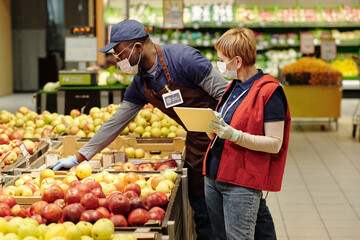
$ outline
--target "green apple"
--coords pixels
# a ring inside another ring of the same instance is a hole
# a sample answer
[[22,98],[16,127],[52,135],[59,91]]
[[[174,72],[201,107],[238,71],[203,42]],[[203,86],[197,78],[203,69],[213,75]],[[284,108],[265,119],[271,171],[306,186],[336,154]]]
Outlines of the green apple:
[[82,232],[76,225],[72,225],[74,226],[71,226],[67,228],[70,233],[71,231],[72,240],[81,240]]
[[8,231],[8,222],[2,217],[0,217],[0,233],[6,234]]
[[5,235],[4,239],[7,240],[20,240],[20,238],[14,233],[9,233]]
[[91,230],[93,226],[90,222],[82,221],[81,221],[76,224],[77,228],[81,230],[83,236],[84,235],[91,236]]
[[23,223],[19,228],[18,232],[18,236],[22,239],[26,237],[31,236],[38,238],[39,236],[39,231],[37,227],[33,227],[35,226],[32,224],[27,224]]
[[114,232],[114,225],[112,221],[108,219],[104,218],[99,220],[93,225],[93,227],[91,233],[91,234],[94,239],[95,240],[106,240],[111,239],[111,237]]
[[20,226],[21,226],[23,222],[23,218],[19,217],[15,217],[9,221],[8,224],[8,231],[9,233],[13,233],[17,234]]
[[158,192],[162,192],[166,194],[169,193],[171,193],[172,189],[172,185],[171,187],[170,183],[173,184],[175,184],[168,180],[164,180],[160,181],[157,185],[155,190]]
[[165,170],[162,174],[164,177],[165,175],[165,178],[173,182],[174,184],[177,178],[177,173],[175,171],[167,169],[168,170]]

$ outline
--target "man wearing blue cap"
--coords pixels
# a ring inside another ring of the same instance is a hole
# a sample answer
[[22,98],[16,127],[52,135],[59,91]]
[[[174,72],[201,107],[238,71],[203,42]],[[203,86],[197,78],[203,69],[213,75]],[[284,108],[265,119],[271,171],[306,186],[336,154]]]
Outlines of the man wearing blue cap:
[[[109,120],[105,122],[88,143],[83,146],[75,155],[70,158],[60,159],[52,169],[57,170],[63,167],[69,168],[76,165],[85,160],[90,159],[114,140],[137,114],[145,104],[150,103],[175,120],[186,129],[172,107],[176,106],[214,109],[229,83],[214,69],[210,62],[197,50],[191,47],[178,44],[160,46],[151,41],[142,24],[134,20],[125,20],[113,26],[111,32],[110,43],[99,50],[105,53],[113,49],[117,64],[124,73],[136,74],[132,82],[128,87],[125,93],[124,100],[116,112]],[[185,165],[189,170],[189,200],[194,212],[196,227],[197,239],[213,239],[212,233],[204,196],[204,179],[201,173],[204,154],[209,144],[210,140],[205,133],[188,131],[186,139],[186,161]],[[174,96],[177,100],[169,104],[163,96]]]

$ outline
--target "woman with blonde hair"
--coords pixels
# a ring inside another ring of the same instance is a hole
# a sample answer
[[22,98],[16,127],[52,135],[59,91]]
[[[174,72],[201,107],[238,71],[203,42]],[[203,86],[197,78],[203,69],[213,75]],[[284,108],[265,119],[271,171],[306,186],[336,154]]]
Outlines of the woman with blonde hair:
[[212,139],[205,156],[203,166],[203,173],[205,177],[205,197],[212,227],[216,239],[254,239],[255,229],[260,200],[262,196],[262,191],[280,191],[288,147],[290,127],[290,114],[286,98],[282,88],[274,77],[266,74],[255,67],[256,55],[256,45],[253,32],[246,28],[234,28],[224,33],[214,45],[219,59],[218,67],[223,76],[233,80],[223,95],[216,108],[215,112],[220,122],[209,121],[209,127],[213,132],[208,134]]

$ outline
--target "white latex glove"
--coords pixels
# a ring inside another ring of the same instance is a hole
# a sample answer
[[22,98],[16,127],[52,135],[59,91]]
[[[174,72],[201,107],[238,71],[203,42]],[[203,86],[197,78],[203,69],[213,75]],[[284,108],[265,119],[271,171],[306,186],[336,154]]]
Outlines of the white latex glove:
[[222,117],[220,120],[220,124],[213,121],[210,121],[208,124],[209,129],[213,131],[219,137],[225,139],[229,139],[229,140],[234,142],[238,139],[239,135],[239,131],[230,126],[226,123],[224,121]]
[[214,114],[217,118],[219,122],[221,118],[222,118],[221,113],[214,111],[213,112]]

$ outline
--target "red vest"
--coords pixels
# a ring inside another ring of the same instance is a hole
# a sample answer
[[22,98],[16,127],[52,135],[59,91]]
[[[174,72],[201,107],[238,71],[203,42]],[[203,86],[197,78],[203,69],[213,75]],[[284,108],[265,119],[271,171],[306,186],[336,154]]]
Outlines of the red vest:
[[[280,191],[285,165],[289,139],[290,127],[290,120],[291,122],[289,107],[287,106],[284,128],[283,142],[280,151],[276,154],[272,154],[264,152],[254,151],[240,146],[226,139],[221,157],[217,174],[217,180],[226,182],[241,186],[268,191]],[[264,110],[266,104],[279,84],[276,79],[269,75],[265,75],[260,79],[255,81],[250,89],[248,94],[240,104],[234,113],[230,125],[234,128],[253,135],[264,135]],[[206,160],[210,145],[209,146],[205,156],[203,166],[203,174],[206,175]],[[228,89],[224,92],[227,92],[231,84],[229,84]]]

